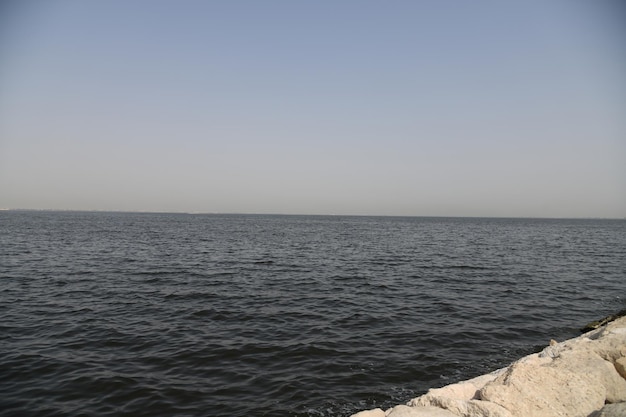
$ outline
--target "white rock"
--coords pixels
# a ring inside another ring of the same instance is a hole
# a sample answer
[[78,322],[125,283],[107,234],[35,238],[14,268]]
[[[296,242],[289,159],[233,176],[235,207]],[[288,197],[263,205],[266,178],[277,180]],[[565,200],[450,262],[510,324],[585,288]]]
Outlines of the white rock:
[[444,397],[456,399],[467,400],[473,399],[477,393],[478,389],[474,384],[467,382],[460,382],[462,383],[451,384],[441,388],[433,389],[428,390],[427,394],[421,397]]
[[484,387],[487,383],[492,381],[496,379],[499,375],[505,372],[509,367],[505,367],[484,375],[479,376],[466,381],[464,382],[470,383],[476,387],[479,390]]
[[459,416],[443,409],[434,407],[411,407],[404,405],[399,405],[391,409],[391,410],[387,415],[387,417],[459,417]]
[[606,394],[604,386],[596,384],[598,379],[549,366],[538,366],[518,362],[509,367],[507,371],[492,382],[486,385],[480,392],[480,398],[498,405],[506,409],[515,417],[586,417],[603,406]]
[[626,344],[626,317],[623,317],[608,324],[605,328],[601,329],[600,337],[598,339],[594,344],[594,350],[604,359],[613,363],[625,355],[622,353]]
[[559,358],[555,360],[551,366],[557,369],[563,369],[579,375],[594,379],[593,385],[602,385],[605,389],[606,393],[605,401],[609,403],[616,403],[626,401],[626,380],[621,377],[615,367],[612,363],[603,359],[593,352],[589,352],[585,350],[570,350],[572,351],[563,352]]
[[537,366],[541,365],[545,365],[551,363],[553,359],[559,356],[560,352],[563,348],[563,345],[558,345],[554,346],[549,346],[538,354],[532,354],[522,358],[516,362],[531,364]]
[[351,417],[386,417],[385,413],[382,409],[378,408],[377,408],[375,409],[362,411],[352,415]]
[[482,388],[489,382],[496,380],[497,376],[505,372],[507,368],[503,368],[493,372],[473,378],[469,380],[445,386],[441,388],[429,389],[427,393],[410,401],[411,404],[426,406],[430,404],[429,398],[444,397],[454,399],[464,400],[468,401],[475,398],[481,388]]
[[609,334],[608,337],[605,337],[594,342],[592,346],[594,350],[600,357],[613,363],[623,356],[621,353],[621,349],[626,343],[626,338],[621,335]]
[[413,400],[408,405],[417,406],[425,406],[438,407],[449,411],[456,415],[463,417],[513,417],[509,411],[497,404],[479,400],[466,400],[443,397],[429,396],[428,394]]

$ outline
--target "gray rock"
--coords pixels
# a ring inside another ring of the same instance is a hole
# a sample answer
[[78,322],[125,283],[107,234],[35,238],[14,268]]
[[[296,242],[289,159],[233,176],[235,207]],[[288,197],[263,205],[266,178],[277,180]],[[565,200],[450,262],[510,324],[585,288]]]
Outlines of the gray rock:
[[611,404],[605,405],[602,409],[596,412],[588,417],[626,417],[626,402],[621,402],[623,403]]
[[622,378],[626,379],[626,357],[622,357],[615,361],[615,366],[616,370],[620,375]]

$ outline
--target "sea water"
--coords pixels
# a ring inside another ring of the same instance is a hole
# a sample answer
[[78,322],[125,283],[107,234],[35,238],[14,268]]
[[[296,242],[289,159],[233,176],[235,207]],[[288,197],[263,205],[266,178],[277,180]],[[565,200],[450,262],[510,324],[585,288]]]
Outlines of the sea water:
[[551,338],[559,340],[576,336],[581,325],[626,307],[626,220],[593,220],[171,214],[0,211],[0,415],[191,416],[345,416],[362,409],[397,405],[436,387],[489,372],[547,345]]

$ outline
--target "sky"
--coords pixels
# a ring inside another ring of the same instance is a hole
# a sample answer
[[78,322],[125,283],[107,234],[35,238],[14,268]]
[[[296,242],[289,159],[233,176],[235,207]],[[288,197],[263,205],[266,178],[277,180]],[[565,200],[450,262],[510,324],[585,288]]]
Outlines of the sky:
[[0,4],[0,208],[185,212],[520,217],[626,217],[626,8],[617,1],[484,1],[421,0],[245,1],[55,0],[7,1]]

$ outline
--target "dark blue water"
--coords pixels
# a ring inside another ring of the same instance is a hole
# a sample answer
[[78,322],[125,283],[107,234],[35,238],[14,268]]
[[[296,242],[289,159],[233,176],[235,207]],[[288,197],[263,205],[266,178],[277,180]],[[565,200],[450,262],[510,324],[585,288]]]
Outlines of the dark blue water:
[[18,212],[0,212],[0,415],[183,416],[345,416],[362,409],[402,403],[430,388],[489,372],[556,339],[575,337],[583,324],[626,307],[626,220],[563,220],[286,216]]

